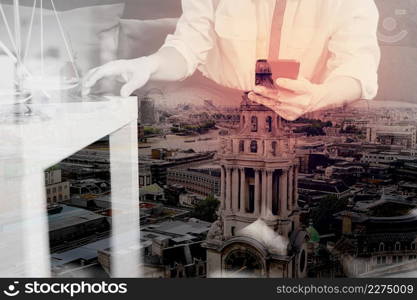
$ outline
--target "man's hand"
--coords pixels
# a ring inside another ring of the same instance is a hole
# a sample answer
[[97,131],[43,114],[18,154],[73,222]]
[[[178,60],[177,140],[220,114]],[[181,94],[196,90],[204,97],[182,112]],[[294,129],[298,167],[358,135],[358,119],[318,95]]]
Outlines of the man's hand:
[[298,80],[284,79],[282,78],[277,80],[277,85],[281,88],[278,90],[274,90],[266,88],[262,86],[257,86],[252,93],[249,94],[249,99],[256,102],[264,105],[273,110],[283,118],[290,121],[296,120],[306,113],[314,110],[326,93],[326,87],[323,85],[312,84],[307,80],[303,78]]
[[156,68],[154,62],[148,56],[130,60],[119,60],[110,62],[100,67],[90,70],[83,80],[83,95],[89,94],[93,86],[100,80],[107,77],[114,77],[119,81],[125,83],[121,89],[120,94],[123,97],[129,97],[133,92],[146,84],[149,80]]

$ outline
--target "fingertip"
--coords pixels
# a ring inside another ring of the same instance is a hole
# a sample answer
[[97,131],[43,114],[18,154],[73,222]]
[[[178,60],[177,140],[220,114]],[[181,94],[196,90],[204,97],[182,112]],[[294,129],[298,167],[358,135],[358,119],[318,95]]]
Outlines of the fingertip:
[[120,91],[120,96],[124,98],[126,98],[130,96],[133,91],[131,92],[128,86],[126,86],[126,85],[122,87]]
[[120,96],[123,98],[127,98],[128,97],[126,92],[122,90],[121,89]]
[[95,85],[98,80],[96,76],[96,73],[94,73],[90,76],[86,77],[83,81],[83,86],[87,88],[90,88]]
[[265,89],[265,87],[258,85],[254,87],[253,91],[256,93],[260,93],[264,91]]
[[276,84],[280,86],[282,85],[286,85],[288,83],[288,79],[284,78],[279,78],[276,80]]
[[256,84],[251,91],[248,93],[256,92],[259,88],[258,84],[257,86]]

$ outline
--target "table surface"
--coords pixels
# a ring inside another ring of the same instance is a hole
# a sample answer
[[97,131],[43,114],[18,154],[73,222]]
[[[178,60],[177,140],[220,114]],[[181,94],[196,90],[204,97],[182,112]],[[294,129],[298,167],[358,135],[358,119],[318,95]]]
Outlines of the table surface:
[[[139,216],[138,203],[137,120],[137,98],[104,97],[81,101],[36,103],[27,105],[34,113],[30,116],[16,119],[8,118],[16,108],[26,108],[21,106],[0,104],[0,255],[0,277],[21,277],[50,276],[50,266],[45,186],[43,171],[105,136],[110,135],[112,183],[112,203],[121,213],[113,216],[112,223],[113,233],[125,232],[134,229],[129,240],[138,248],[139,243]],[[137,268],[127,273],[129,265],[136,267],[140,259],[132,254],[128,265],[121,259],[114,259],[116,268],[113,274],[120,277],[137,273]],[[113,249],[123,250],[124,244],[118,238],[113,238]]]
[[[129,98],[111,97],[104,97],[98,101],[75,102],[32,104],[28,105],[33,112],[33,116],[25,117],[19,122],[6,122],[0,123],[0,177],[17,177],[46,169],[52,166],[83,148],[123,127],[137,119],[137,100],[134,96]],[[11,112],[12,105],[0,105],[0,114],[4,115]]]

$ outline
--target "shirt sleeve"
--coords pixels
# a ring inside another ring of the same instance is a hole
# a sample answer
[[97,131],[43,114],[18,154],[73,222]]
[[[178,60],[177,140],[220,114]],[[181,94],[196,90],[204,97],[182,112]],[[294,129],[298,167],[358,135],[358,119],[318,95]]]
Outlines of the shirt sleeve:
[[380,59],[380,49],[378,44],[377,33],[379,15],[378,10],[373,0],[350,0],[348,1],[342,1],[336,18],[338,21],[328,44],[328,48],[331,55],[327,65],[329,72],[328,80],[340,76],[348,76],[358,80],[362,88],[362,99],[372,99],[376,96],[378,89],[378,75],[377,75]]
[[186,77],[192,75],[200,64],[204,64],[207,58],[208,52],[213,48],[214,38],[214,12],[215,0],[182,0],[182,5],[183,13],[178,22],[175,33],[168,36],[162,48],[169,47],[175,48],[184,58],[187,64],[187,72]]

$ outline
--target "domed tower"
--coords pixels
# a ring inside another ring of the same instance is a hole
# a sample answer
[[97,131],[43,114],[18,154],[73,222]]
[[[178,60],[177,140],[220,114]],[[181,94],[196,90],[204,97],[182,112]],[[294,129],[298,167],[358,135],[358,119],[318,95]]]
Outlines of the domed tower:
[[298,211],[297,198],[297,161],[295,155],[296,140],[286,129],[284,123],[280,117],[264,106],[250,101],[245,93],[241,104],[240,127],[238,133],[223,140],[219,155],[222,167],[221,202],[221,212],[223,217],[231,222],[225,222],[225,236],[233,236],[233,232],[261,218],[281,234],[287,236],[293,227],[298,226],[298,218],[288,216]]
[[[206,242],[208,261],[208,276],[229,273],[243,268],[246,272],[236,275],[244,277],[250,273],[249,267],[241,265],[243,261],[259,261],[251,267],[256,277],[305,277],[307,259],[305,239],[307,235],[300,229],[297,187],[298,166],[295,153],[296,139],[286,128],[285,123],[275,112],[264,106],[248,100],[248,93],[244,93],[240,107],[240,125],[236,134],[225,138],[222,142],[219,154],[221,161],[221,202],[219,212],[219,220],[214,224]],[[270,81],[270,71],[263,60],[261,69],[257,68],[257,84]],[[272,251],[271,246],[274,242],[267,239],[286,241],[286,247],[277,252]],[[247,255],[251,257],[242,258]]]

